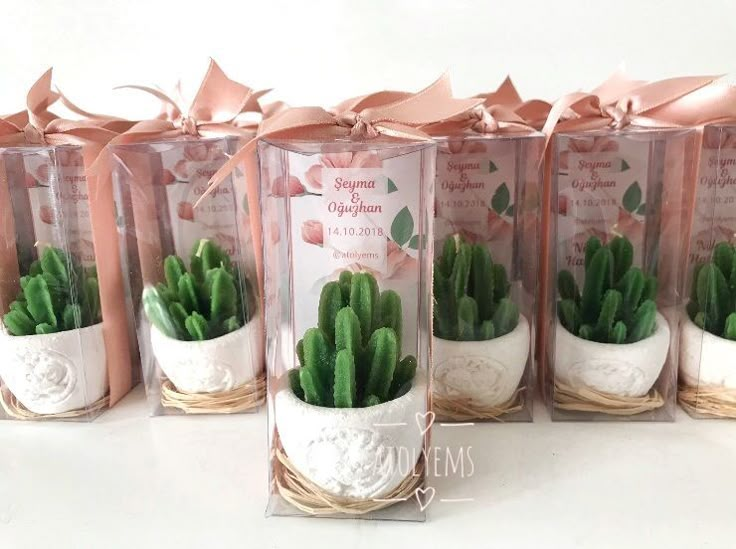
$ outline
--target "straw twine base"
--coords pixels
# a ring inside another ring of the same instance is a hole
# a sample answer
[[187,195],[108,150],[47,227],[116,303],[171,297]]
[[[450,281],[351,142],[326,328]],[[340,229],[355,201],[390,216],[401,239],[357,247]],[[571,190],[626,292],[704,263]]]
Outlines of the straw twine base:
[[409,499],[415,497],[417,488],[423,486],[425,465],[423,455],[411,474],[405,478],[399,486],[390,493],[380,498],[364,500],[359,500],[335,496],[328,493],[298,472],[284,452],[277,439],[272,455],[273,477],[273,482],[282,498],[304,513],[314,516],[325,516],[339,514],[344,514],[357,516],[377,511]]
[[621,416],[630,416],[658,409],[664,405],[664,398],[656,389],[652,389],[645,397],[628,397],[603,393],[587,387],[574,388],[556,380],[555,385],[554,406],[560,410],[587,412],[595,412]]
[[164,407],[178,409],[188,414],[230,414],[244,412],[260,407],[265,401],[266,393],[266,377],[264,372],[252,381],[233,390],[213,393],[191,393],[178,390],[170,380],[165,377],[162,382],[161,393],[161,402]]
[[18,420],[35,420],[58,419],[71,419],[89,415],[93,416],[98,412],[109,407],[109,394],[103,397],[88,407],[81,409],[66,412],[50,414],[37,414],[29,410],[21,403],[17,399],[8,389],[0,389],[0,404],[8,416]]
[[485,420],[504,421],[502,416],[515,413],[524,409],[526,387],[518,388],[509,400],[498,406],[481,406],[474,404],[471,398],[463,397],[449,397],[435,393],[433,397],[433,409],[438,419],[458,421]]
[[681,384],[678,390],[678,401],[686,411],[695,414],[701,414],[717,418],[736,418],[736,390],[713,386],[703,386],[695,387]]

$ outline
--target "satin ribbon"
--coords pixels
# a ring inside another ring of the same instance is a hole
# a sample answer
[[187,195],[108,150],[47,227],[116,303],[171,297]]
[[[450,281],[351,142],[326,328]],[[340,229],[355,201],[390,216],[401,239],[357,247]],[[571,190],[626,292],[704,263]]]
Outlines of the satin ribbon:
[[116,89],[133,89],[142,91],[154,96],[162,102],[163,108],[157,118],[139,122],[113,140],[110,145],[138,143],[152,140],[171,139],[183,136],[200,137],[226,137],[231,136],[249,138],[253,136],[258,124],[242,122],[240,116],[246,113],[262,113],[258,99],[270,90],[256,92],[250,88],[228,78],[216,62],[210,58],[209,66],[190,108],[186,111],[180,107],[181,103],[157,88],[135,85],[120,86]]
[[[331,112],[319,107],[304,107],[290,108],[262,121],[257,135],[247,143],[224,165],[210,178],[208,190],[198,200],[197,205],[222,182],[236,167],[253,153],[258,140],[266,137],[320,141],[339,139],[369,140],[382,136],[402,139],[428,141],[432,137],[418,128],[435,122],[454,117],[480,104],[482,100],[478,98],[466,99],[453,99],[448,75],[444,75],[431,85],[416,94],[401,92],[381,92],[352,99],[342,103]],[[249,192],[258,193],[256,181],[248,180]],[[394,101],[385,102],[386,98]]]
[[554,132],[567,131],[581,131],[605,128],[621,129],[630,125],[640,127],[690,127],[736,119],[736,88],[717,82],[720,76],[695,76],[674,78],[648,83],[612,78],[591,93],[571,93],[560,98],[552,105],[546,122],[542,130],[549,140]]

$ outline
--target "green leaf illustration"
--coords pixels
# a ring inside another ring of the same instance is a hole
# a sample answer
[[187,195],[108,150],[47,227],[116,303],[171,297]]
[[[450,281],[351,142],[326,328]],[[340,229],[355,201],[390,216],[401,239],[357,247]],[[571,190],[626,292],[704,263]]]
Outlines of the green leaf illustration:
[[393,221],[391,227],[391,237],[399,246],[403,247],[411,238],[413,234],[414,224],[413,218],[408,208],[409,207],[404,207],[396,216]]
[[621,172],[626,171],[630,169],[630,165],[625,161],[627,160],[622,159],[621,162]]
[[638,209],[641,203],[642,195],[642,191],[637,181],[634,181],[625,192],[623,196],[623,206],[628,212],[633,213]]
[[510,200],[510,195],[509,190],[505,182],[498,187],[493,196],[491,201],[491,205],[493,209],[498,215],[502,215],[506,211],[509,206]]
[[409,242],[408,246],[409,248],[414,250],[418,250],[420,241],[419,236],[418,234],[413,236],[412,237]]
[[642,203],[636,211],[636,214],[641,215],[643,215],[642,216],[646,214],[646,203]]
[[493,173],[497,171],[498,169],[494,162],[493,161],[489,161],[489,173]]
[[506,210],[504,215],[511,217],[513,217],[514,213],[514,204],[511,204]]
[[398,189],[392,179],[388,178],[387,177],[388,185],[388,194],[398,191]]

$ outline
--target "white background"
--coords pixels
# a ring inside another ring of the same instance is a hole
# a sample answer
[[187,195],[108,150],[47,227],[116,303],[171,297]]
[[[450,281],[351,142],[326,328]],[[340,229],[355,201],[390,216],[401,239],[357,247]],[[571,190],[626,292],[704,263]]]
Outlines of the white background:
[[153,99],[132,91],[110,91],[120,84],[158,84],[168,89],[180,76],[190,90],[201,77],[209,55],[216,59],[230,76],[254,88],[274,88],[273,97],[298,105],[331,105],[347,97],[379,89],[417,90],[434,80],[442,71],[449,69],[459,95],[470,95],[494,89],[508,72],[524,97],[554,98],[565,92],[593,87],[623,62],[633,77],[653,79],[687,73],[714,74],[736,70],[736,2],[730,0],[505,1],[481,0],[292,0],[0,0],[0,114],[21,109],[27,89],[47,67],[54,65],[57,83],[70,98],[89,110],[139,117],[152,115],[157,107]]
[[[696,421],[679,412],[676,424],[551,424],[539,405],[534,425],[483,425],[467,435],[441,426],[433,437],[437,445],[474,447],[477,474],[470,479],[433,478],[439,497],[475,497],[473,504],[432,504],[427,525],[265,518],[267,454],[264,415],[221,418],[147,418],[141,387],[92,425],[0,422],[0,549],[80,548],[325,547],[483,547],[728,549],[736,546],[736,422]],[[610,0],[606,2],[555,0],[531,2],[368,0],[364,1],[200,0],[0,0],[0,113],[22,109],[27,88],[47,67],[54,65],[57,84],[75,101],[89,110],[142,118],[158,110],[154,100],[131,91],[111,91],[112,86],[131,83],[170,86],[181,76],[190,89],[200,78],[211,54],[230,76],[255,88],[275,87],[273,97],[293,103],[330,105],[346,97],[382,88],[418,90],[449,68],[459,96],[492,90],[510,72],[523,96],[553,98],[566,91],[593,86],[624,61],[633,77],[659,78],[678,74],[732,72],[736,61],[736,2],[732,0]]]

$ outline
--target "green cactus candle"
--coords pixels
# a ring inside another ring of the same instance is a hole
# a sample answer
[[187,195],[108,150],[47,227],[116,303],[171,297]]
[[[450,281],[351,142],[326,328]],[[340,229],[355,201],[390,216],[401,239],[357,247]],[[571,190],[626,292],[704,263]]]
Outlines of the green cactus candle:
[[503,265],[493,263],[489,252],[485,246],[468,244],[460,235],[448,237],[445,241],[442,254],[434,263],[434,335],[442,339],[461,341],[484,341],[507,334],[515,329],[519,320],[519,310],[515,303],[509,298],[510,288],[506,271]]
[[329,282],[322,288],[318,309],[318,326],[307,330],[296,346],[296,353],[300,367],[289,372],[290,385],[295,395],[309,404],[326,407],[345,408],[367,407],[392,400],[406,393],[411,386],[417,367],[416,359],[410,355],[401,359],[402,308],[400,296],[390,289],[381,293],[373,275],[363,272],[353,274],[345,270],[336,282]]
[[43,250],[40,258],[31,265],[28,274],[20,278],[21,291],[16,300],[11,303],[8,312],[2,318],[8,333],[17,336],[52,333],[86,327],[101,322],[99,291],[95,267],[84,268],[74,258],[58,248],[48,247]]
[[195,244],[190,259],[190,268],[188,272],[183,261],[177,256],[168,256],[164,261],[164,276],[166,282],[145,289],[143,293],[144,309],[149,320],[166,336],[180,340],[200,341],[215,338],[237,330],[250,320],[252,315],[253,301],[247,280],[242,288],[237,270],[225,252],[210,240],[202,239]]
[[656,303],[657,280],[654,276],[645,276],[639,268],[633,267],[633,247],[626,237],[615,237],[606,246],[597,238],[592,236],[585,244],[585,277],[581,293],[571,272],[565,270],[559,271],[557,283],[559,296],[557,311],[560,322],[568,331],[584,339],[604,343],[632,343],[646,338],[654,334],[656,323]]
[[694,270],[691,295],[687,308],[688,313],[692,321],[701,328],[717,336],[736,341],[736,248],[728,242],[720,242],[714,247],[711,262],[697,265]]

